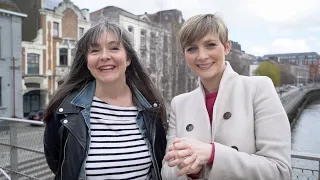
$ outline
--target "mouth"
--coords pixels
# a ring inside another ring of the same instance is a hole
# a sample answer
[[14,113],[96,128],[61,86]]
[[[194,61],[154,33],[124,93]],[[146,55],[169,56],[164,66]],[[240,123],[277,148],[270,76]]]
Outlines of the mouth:
[[103,66],[99,68],[100,72],[109,72],[114,70],[116,66],[110,65],[106,66]]
[[205,70],[210,68],[215,62],[210,62],[212,63],[203,64],[199,64],[197,65],[200,69]]

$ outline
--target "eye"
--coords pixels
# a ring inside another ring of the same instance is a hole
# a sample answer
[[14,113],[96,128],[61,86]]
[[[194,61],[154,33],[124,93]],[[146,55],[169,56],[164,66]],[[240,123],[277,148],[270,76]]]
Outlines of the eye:
[[91,53],[95,53],[99,52],[99,48],[97,47],[93,47],[89,49],[90,54]]
[[215,47],[217,45],[214,43],[210,43],[209,42],[208,47]]
[[191,52],[196,50],[196,47],[190,47],[186,48],[187,53],[188,52]]
[[114,51],[117,51],[121,49],[118,47],[111,47],[110,49]]

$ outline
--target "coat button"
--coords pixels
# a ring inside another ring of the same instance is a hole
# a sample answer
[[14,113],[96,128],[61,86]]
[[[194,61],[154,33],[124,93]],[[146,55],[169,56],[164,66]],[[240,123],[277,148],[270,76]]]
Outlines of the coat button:
[[193,130],[194,126],[191,124],[189,124],[186,126],[186,130],[190,132],[191,131]]
[[62,122],[65,124],[69,123],[68,122],[68,120],[66,119]]
[[58,112],[59,110],[59,112],[63,112],[63,108],[59,108]]
[[159,104],[155,103],[154,102],[153,107],[157,108],[155,107],[158,107],[158,105]]
[[235,150],[239,151],[237,146],[231,146],[231,148],[235,149]]
[[224,113],[223,117],[226,121],[228,119],[233,115],[229,112],[225,112],[227,113]]

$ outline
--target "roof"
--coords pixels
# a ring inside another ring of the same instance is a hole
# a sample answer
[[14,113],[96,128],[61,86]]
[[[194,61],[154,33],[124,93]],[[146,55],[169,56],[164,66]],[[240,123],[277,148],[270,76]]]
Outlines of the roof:
[[2,9],[6,10],[20,13],[21,12],[18,6],[11,0],[0,0],[0,9]]
[[290,53],[276,54],[269,54],[262,56],[265,57],[273,57],[271,56],[275,57],[280,56],[285,56],[292,55],[292,56],[296,55],[297,56],[302,55],[306,56],[304,55],[317,55],[315,56],[319,57],[319,54],[315,52],[302,52],[300,53]]

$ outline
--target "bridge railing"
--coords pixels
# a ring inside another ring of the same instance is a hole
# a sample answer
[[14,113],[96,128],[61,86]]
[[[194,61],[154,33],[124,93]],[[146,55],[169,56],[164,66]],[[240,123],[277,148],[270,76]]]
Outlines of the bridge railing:
[[[33,121],[21,119],[9,118],[0,117],[0,180],[22,180],[27,179],[34,180],[53,179],[53,175],[47,165],[46,162],[43,150],[43,141],[44,123],[37,121]],[[320,154],[311,154],[299,152],[292,152],[293,167],[293,180],[299,180],[310,179],[320,180]],[[310,161],[307,164],[298,162],[304,160]]]
[[320,180],[320,154],[316,154],[300,152],[295,152],[293,151],[291,156],[292,158],[292,160],[293,180]]
[[0,180],[4,180],[8,179],[13,180],[25,180],[23,179],[34,180],[53,179],[53,175],[47,165],[44,154],[43,147],[43,140],[44,126],[43,122],[12,118],[8,118],[0,117]]

